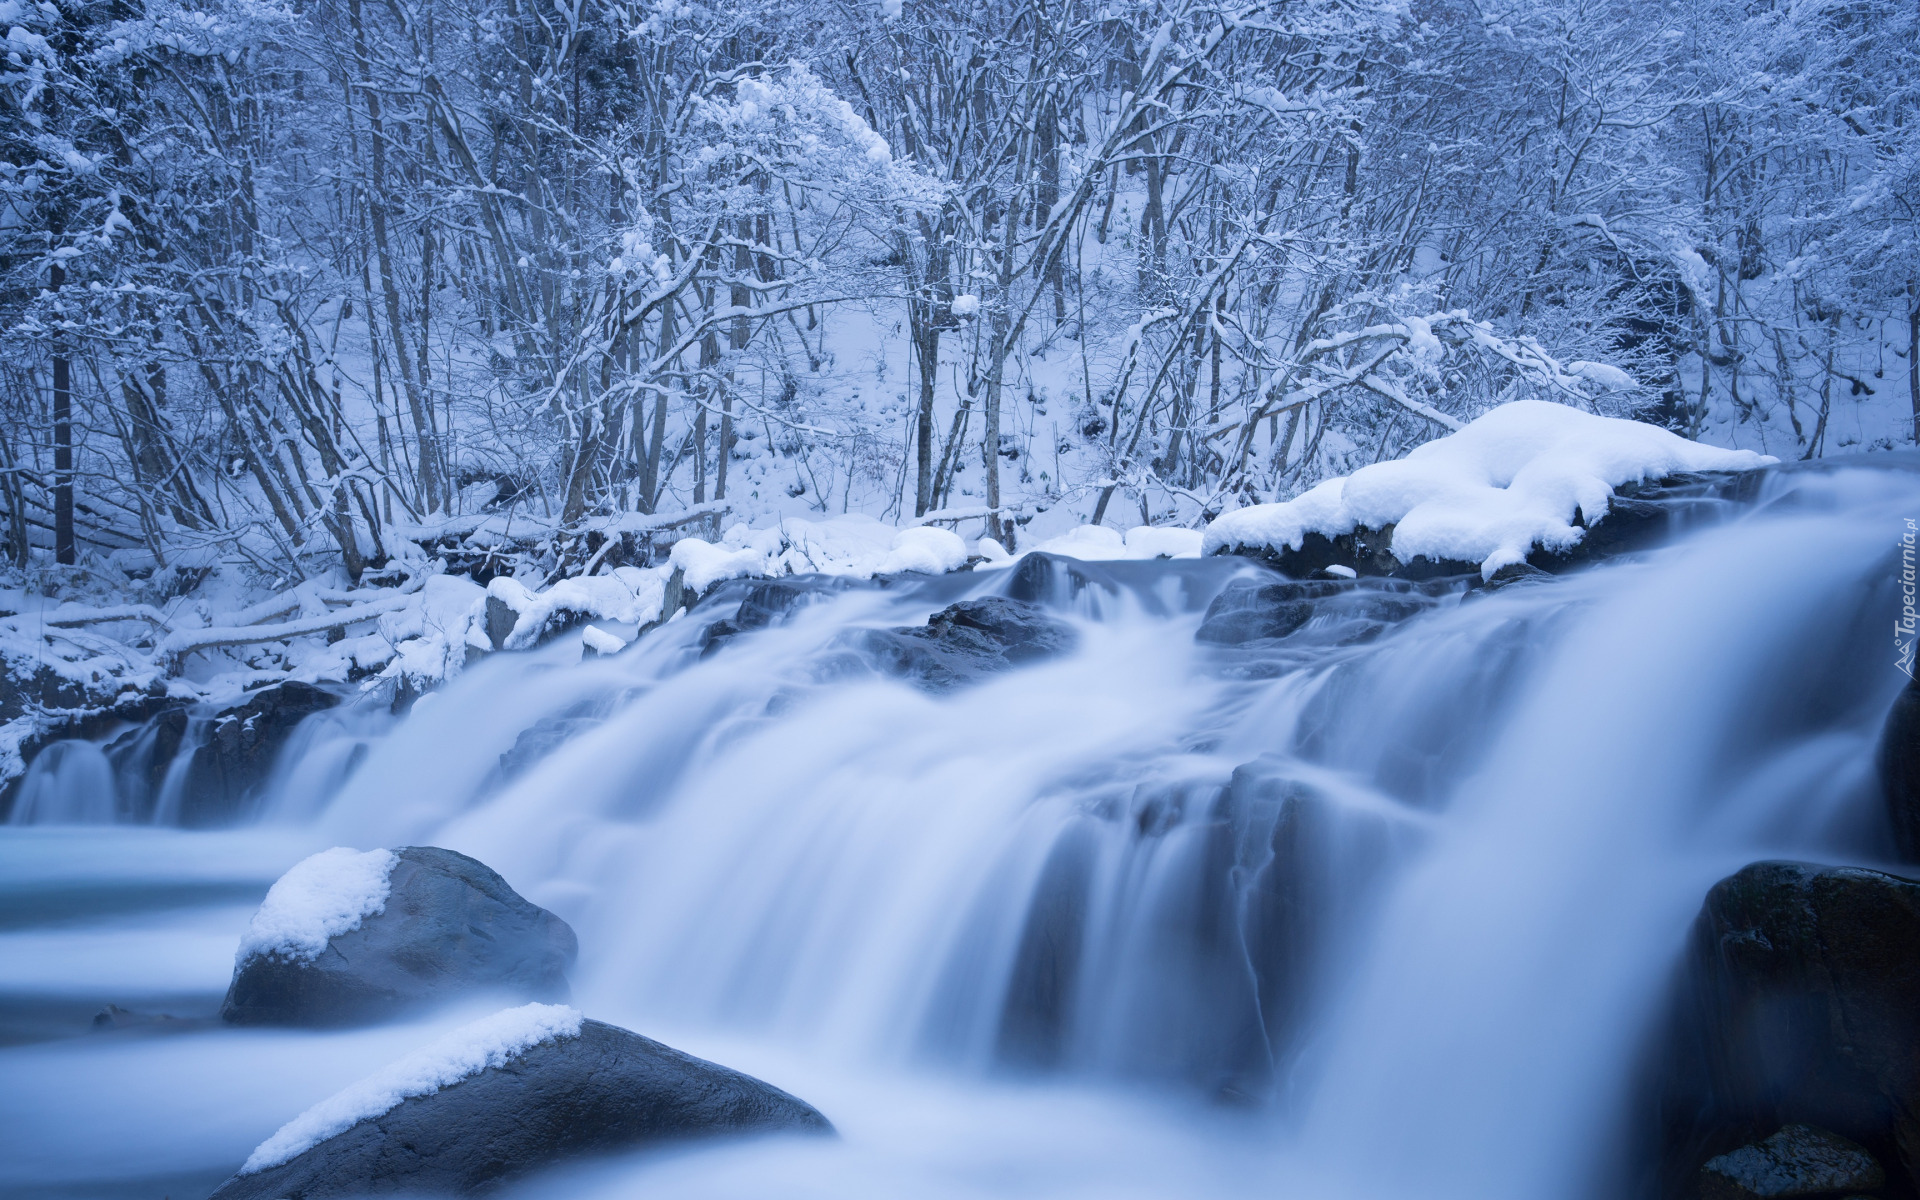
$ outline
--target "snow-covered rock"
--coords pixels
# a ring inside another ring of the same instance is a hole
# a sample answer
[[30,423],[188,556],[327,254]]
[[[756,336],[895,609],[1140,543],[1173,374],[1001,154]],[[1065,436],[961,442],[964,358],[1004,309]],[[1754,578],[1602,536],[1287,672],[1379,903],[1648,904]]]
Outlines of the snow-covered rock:
[[563,1000],[568,994],[566,974],[578,947],[573,932],[562,919],[520,897],[500,876],[475,859],[433,846],[361,852],[338,848],[316,855],[295,867],[274,886],[242,942],[220,1017],[228,1023],[250,1025],[340,1026],[383,1021],[475,995],[500,995],[517,1000]]
[[273,885],[243,934],[236,956],[236,967],[257,956],[276,955],[290,962],[310,962],[319,956],[333,937],[359,928],[363,919],[383,912],[390,891],[389,876],[398,859],[390,850],[357,851],[346,847],[336,847],[314,854],[291,868]]
[[968,554],[965,541],[952,531],[928,526],[902,528],[893,538],[889,553],[881,562],[877,574],[912,572],[939,574],[959,569],[966,562]]
[[583,1015],[567,1006],[532,1003],[499,1011],[451,1032],[318,1103],[290,1121],[254,1150],[238,1173],[247,1176],[280,1165],[361,1122],[380,1117],[408,1099],[426,1096],[490,1068],[502,1067],[535,1046],[563,1038],[579,1037]]
[[832,1125],[812,1106],[766,1083],[559,1006],[529,1005],[496,1014],[456,1031],[311,1108],[267,1140],[213,1196],[213,1200],[268,1200],[295,1195],[306,1200],[374,1194],[472,1194],[571,1158],[693,1138],[779,1133],[832,1134]]
[[1534,548],[1565,553],[1586,536],[1576,517],[1589,526],[1604,518],[1616,487],[1685,472],[1747,470],[1775,462],[1770,456],[1697,444],[1650,423],[1593,415],[1555,402],[1524,400],[1499,406],[1455,433],[1419,446],[1402,459],[1367,466],[1346,477],[1328,480],[1289,502],[1252,506],[1219,517],[1205,531],[1204,551],[1299,549],[1309,533],[1332,537],[1392,526],[1391,551],[1395,558],[1478,563],[1484,576],[1525,559]]
[[644,626],[659,619],[664,602],[667,568],[622,567],[603,575],[571,577],[535,593],[513,578],[495,577],[486,590],[490,609],[497,603],[512,615],[510,625],[497,641],[501,649],[526,649],[535,646],[557,628],[592,619]]

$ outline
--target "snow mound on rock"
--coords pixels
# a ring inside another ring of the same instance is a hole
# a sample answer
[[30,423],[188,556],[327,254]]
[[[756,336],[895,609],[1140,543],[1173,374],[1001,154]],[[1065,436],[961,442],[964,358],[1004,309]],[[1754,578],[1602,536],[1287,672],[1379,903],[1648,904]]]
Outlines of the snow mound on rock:
[[1199,556],[1202,537],[1199,531],[1175,527],[1137,526],[1124,532],[1104,525],[1079,525],[1030,547],[1021,554],[1035,552],[1048,553],[1090,562]]
[[773,527],[757,530],[740,523],[727,530],[719,544],[689,537],[674,544],[670,563],[684,572],[684,585],[700,594],[720,581],[742,577],[816,573],[864,578],[908,571],[942,573],[960,568],[969,557],[966,541],[950,531],[928,526],[893,527],[857,513],[817,522],[790,518]]
[[1289,502],[1251,506],[1219,517],[1205,531],[1204,551],[1299,548],[1308,532],[1332,536],[1393,525],[1391,551],[1403,562],[1418,557],[1480,563],[1484,576],[1525,559],[1535,545],[1555,552],[1569,550],[1585,535],[1575,515],[1592,525],[1606,513],[1615,487],[1684,472],[1751,469],[1778,461],[1769,456],[1702,445],[1648,423],[1594,415],[1557,403],[1525,399],[1497,407],[1453,434],[1418,446],[1402,459],[1367,466],[1346,477],[1328,480]]
[[887,574],[910,571],[938,574],[956,570],[965,563],[969,555],[965,540],[952,531],[929,526],[903,528],[894,536],[888,555],[881,561],[878,573]]
[[337,846],[312,855],[288,870],[270,889],[243,936],[235,959],[238,964],[260,955],[275,954],[299,961],[311,961],[323,951],[332,937],[358,928],[363,918],[383,912],[390,891],[389,876],[398,858],[386,848],[363,852]]
[[621,566],[604,575],[569,577],[537,593],[510,577],[496,577],[487,585],[486,593],[504,603],[518,615],[502,647],[510,650],[532,648],[551,627],[568,615],[646,626],[659,618],[664,601],[667,569]]
[[582,1014],[569,1006],[532,1003],[501,1011],[464,1026],[403,1057],[301,1113],[255,1149],[238,1173],[245,1176],[284,1164],[305,1151],[363,1121],[379,1117],[410,1098],[427,1095],[488,1069],[502,1066],[539,1044],[580,1035]]

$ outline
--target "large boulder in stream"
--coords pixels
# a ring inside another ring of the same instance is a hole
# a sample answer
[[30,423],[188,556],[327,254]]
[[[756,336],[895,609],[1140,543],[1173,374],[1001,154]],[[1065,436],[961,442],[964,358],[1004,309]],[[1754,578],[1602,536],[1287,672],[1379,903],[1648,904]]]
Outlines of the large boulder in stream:
[[1686,984],[1661,1065],[1662,1193],[1689,1196],[1702,1164],[1792,1125],[1818,1126],[1862,1146],[1895,1175],[1895,1191],[1909,1195],[1920,1176],[1920,882],[1870,869],[1762,861],[1714,886],[1692,932]]
[[576,1158],[689,1139],[776,1133],[831,1134],[834,1128],[816,1109],[774,1086],[560,1006],[532,1004],[494,1014],[454,1032],[306,1111],[261,1145],[236,1174],[214,1192],[212,1200],[303,1200],[397,1194],[473,1195],[517,1177]]
[[493,995],[515,1000],[564,1000],[568,994],[566,972],[577,952],[576,935],[562,919],[520,897],[497,873],[472,858],[439,847],[405,847],[396,851],[335,848],[303,860],[272,887],[244,937],[220,1016],[230,1024],[326,1027],[380,1022],[472,996]]
[[932,691],[950,690],[1011,667],[1055,657],[1076,647],[1078,638],[1073,629],[1033,603],[991,596],[958,602],[932,615],[925,626],[867,631],[858,636],[860,648],[884,670]]

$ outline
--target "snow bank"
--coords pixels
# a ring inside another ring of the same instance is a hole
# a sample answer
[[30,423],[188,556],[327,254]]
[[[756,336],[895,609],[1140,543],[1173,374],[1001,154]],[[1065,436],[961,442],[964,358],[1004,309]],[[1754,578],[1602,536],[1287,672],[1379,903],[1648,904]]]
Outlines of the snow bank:
[[1172,527],[1138,526],[1123,533],[1110,527],[1082,525],[1030,547],[1022,553],[1042,552],[1091,561],[1128,560],[1199,556],[1202,536],[1199,531]]
[[382,913],[389,894],[389,876],[398,858],[386,849],[361,852],[340,846],[312,855],[287,871],[271,888],[243,935],[236,957],[237,965],[257,956],[272,954],[309,962],[323,952],[332,937],[356,929],[365,917]]
[[487,593],[505,603],[519,615],[503,643],[503,649],[522,649],[534,646],[555,622],[576,617],[642,625],[658,620],[663,606],[668,569],[621,566],[604,575],[567,578],[536,594],[512,578],[498,577],[489,582]]
[[484,588],[460,576],[435,575],[427,580],[413,603],[378,618],[378,636],[394,648],[394,658],[384,673],[428,682],[439,681],[457,673],[465,664],[469,647],[485,650],[492,648],[484,635]]
[[1175,527],[1138,526],[1125,533],[1125,543],[1131,558],[1183,558],[1200,557],[1202,550],[1203,534],[1198,530]]
[[685,585],[699,593],[724,580],[753,576],[811,573],[865,577],[911,571],[941,573],[959,568],[969,558],[966,541],[950,531],[928,526],[897,529],[866,516],[850,515],[819,522],[789,519],[767,529],[754,530],[741,523],[729,528],[718,545],[695,538],[682,539],[674,545],[670,563],[684,572]]
[[938,574],[955,570],[964,565],[969,556],[965,541],[954,532],[936,527],[922,526],[902,529],[893,538],[887,557],[881,561],[878,573],[887,574],[911,571]]
[[282,1164],[363,1121],[379,1117],[409,1098],[430,1094],[490,1068],[502,1066],[542,1043],[579,1036],[583,1014],[567,1006],[532,1003],[498,1012],[453,1031],[311,1107],[285,1125],[253,1151],[238,1173],[242,1175],[254,1174]]
[[729,548],[724,545],[715,545],[698,538],[686,538],[674,544],[669,563],[683,572],[683,583],[697,593],[704,592],[715,584],[730,579],[768,573],[768,555],[761,549],[751,546]]
[[1598,416],[1552,402],[1522,399],[1494,409],[1453,434],[1419,446],[1402,459],[1368,466],[1346,477],[1327,481],[1289,502],[1254,506],[1223,515],[1206,530],[1202,549],[1207,553],[1246,548],[1299,548],[1308,532],[1332,536],[1393,525],[1391,552],[1403,561],[1418,557],[1480,563],[1484,576],[1524,559],[1535,546],[1562,552],[1579,543],[1585,531],[1572,523],[1577,514],[1590,525],[1606,514],[1615,487],[1682,472],[1750,469],[1778,461],[1768,456],[1701,445],[1644,422]]

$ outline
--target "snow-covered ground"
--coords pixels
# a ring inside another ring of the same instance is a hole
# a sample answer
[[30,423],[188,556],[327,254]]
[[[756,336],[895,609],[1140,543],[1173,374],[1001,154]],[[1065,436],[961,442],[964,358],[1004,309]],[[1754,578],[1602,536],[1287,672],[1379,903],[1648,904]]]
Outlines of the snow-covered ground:
[[[1167,557],[1298,547],[1309,532],[1330,536],[1390,527],[1395,555],[1478,563],[1487,575],[1539,548],[1566,551],[1605,515],[1615,488],[1680,472],[1749,470],[1776,461],[1757,452],[1705,446],[1641,421],[1595,415],[1563,403],[1512,401],[1404,456],[1325,481],[1294,500],[1227,511],[1203,531],[1178,526],[1069,524],[1024,542],[1014,554],[983,534],[969,537],[943,525],[980,531],[985,511],[894,526],[858,512],[824,519],[735,520],[714,540],[682,536],[658,565],[602,567],[545,584],[497,574],[485,585],[447,571],[441,559],[410,561],[398,587],[327,588],[314,581],[263,596],[217,571],[202,589],[159,606],[84,604],[16,590],[3,598],[14,614],[0,619],[0,648],[16,678],[47,677],[65,690],[64,707],[97,707],[160,694],[232,705],[263,683],[286,679],[369,688],[388,683],[421,693],[460,673],[477,654],[533,647],[559,626],[595,622],[593,650],[608,654],[725,580],[805,573],[859,578],[999,566],[1030,553],[1057,554],[1091,561]],[[43,731],[47,718],[31,705],[0,729],[0,777],[24,771],[20,747]],[[13,819],[38,819],[29,788]]]

